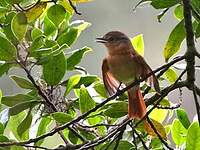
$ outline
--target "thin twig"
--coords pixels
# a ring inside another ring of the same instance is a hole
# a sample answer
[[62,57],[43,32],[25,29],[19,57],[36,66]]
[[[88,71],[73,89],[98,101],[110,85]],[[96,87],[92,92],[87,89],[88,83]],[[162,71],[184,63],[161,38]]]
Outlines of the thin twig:
[[160,105],[159,107],[159,104],[156,108],[160,109],[164,109],[173,110],[179,108],[181,105],[181,103],[179,103],[173,106],[164,106]]
[[133,128],[132,129],[133,131],[137,136],[141,142],[143,146],[143,147],[145,150],[149,150],[149,149],[146,145],[144,141],[141,137],[139,133]]
[[76,7],[72,2],[71,0],[68,0],[69,3],[71,7],[72,7],[76,14],[81,15],[80,11],[79,13]]

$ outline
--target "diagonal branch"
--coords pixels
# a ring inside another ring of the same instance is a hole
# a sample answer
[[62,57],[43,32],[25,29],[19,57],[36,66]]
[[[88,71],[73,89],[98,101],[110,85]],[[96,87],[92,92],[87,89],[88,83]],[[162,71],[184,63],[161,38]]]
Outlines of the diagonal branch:
[[173,148],[171,148],[168,144],[162,137],[155,127],[154,125],[149,118],[148,116],[147,119],[147,120],[149,124],[158,137],[161,142],[170,150],[173,150]]

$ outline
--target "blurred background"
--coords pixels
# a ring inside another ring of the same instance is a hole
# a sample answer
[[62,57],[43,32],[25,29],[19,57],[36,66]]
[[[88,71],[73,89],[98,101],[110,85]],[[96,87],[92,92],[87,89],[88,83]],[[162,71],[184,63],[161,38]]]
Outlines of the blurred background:
[[[93,2],[80,4],[77,8],[83,14],[80,16],[75,14],[73,19],[77,19],[84,20],[89,22],[93,25],[83,32],[76,43],[71,50],[85,46],[91,47],[93,50],[93,52],[88,53],[84,59],[82,60],[81,65],[87,69],[90,74],[96,74],[101,76],[101,64],[103,59],[106,54],[106,50],[103,45],[95,42],[95,37],[100,37],[106,33],[113,30],[118,30],[123,32],[129,36],[129,37],[133,37],[139,34],[143,34],[145,46],[145,59],[151,67],[153,69],[154,69],[164,64],[163,49],[166,42],[171,31],[178,22],[173,16],[173,12],[174,8],[171,8],[169,12],[162,18],[162,22],[160,24],[157,20],[157,15],[161,12],[152,8],[149,4],[145,4],[139,7],[134,12],[133,9],[138,1],[132,0],[94,0]],[[0,79],[0,87],[5,95],[10,95],[20,91],[21,89],[17,88],[15,84],[5,75]],[[193,95],[185,89],[183,89],[183,105],[189,113],[191,121],[195,114],[195,110],[193,98]],[[179,98],[179,93],[173,91],[169,96],[169,98],[172,102],[177,103]],[[11,70],[8,74],[24,74],[18,70],[17,70]],[[185,42],[184,42],[181,49],[180,54],[184,54],[185,50]],[[200,85],[199,72],[197,70],[197,84]],[[200,48],[198,44],[197,49]]]

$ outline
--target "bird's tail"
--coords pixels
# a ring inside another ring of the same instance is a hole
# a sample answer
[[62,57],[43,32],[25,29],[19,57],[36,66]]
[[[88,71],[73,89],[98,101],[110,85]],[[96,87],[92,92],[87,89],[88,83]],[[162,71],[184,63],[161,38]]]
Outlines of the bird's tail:
[[146,113],[146,106],[141,92],[138,86],[134,87],[132,87],[132,88],[128,90],[128,117],[131,119],[138,118],[136,119],[141,119]]

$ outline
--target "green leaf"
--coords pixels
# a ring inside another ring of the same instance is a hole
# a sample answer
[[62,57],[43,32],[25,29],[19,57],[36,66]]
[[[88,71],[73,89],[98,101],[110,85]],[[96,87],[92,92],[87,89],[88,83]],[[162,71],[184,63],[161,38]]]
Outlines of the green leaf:
[[174,10],[174,15],[180,22],[183,18],[184,20],[183,10],[183,6],[182,5],[178,5]]
[[[40,55],[36,52],[38,51],[36,50],[41,51],[40,47],[41,48],[44,46],[45,42],[45,37],[44,36],[40,36],[36,38],[32,43],[29,49],[29,51],[31,55],[31,56],[35,57],[39,57]],[[43,48],[42,50],[44,50]]]
[[60,27],[59,26],[62,22],[64,20],[66,11],[64,7],[61,5],[58,4],[56,5],[51,6],[48,10],[47,13],[48,18],[54,23],[56,27]]
[[3,32],[6,36],[9,41],[14,45],[17,46],[19,42],[16,37],[12,31],[10,22],[9,24],[2,27],[3,31]]
[[0,17],[4,16],[7,12],[8,11],[10,11],[5,7],[0,6]]
[[69,94],[69,93],[73,88],[76,84],[78,84],[81,78],[81,76],[79,75],[73,75],[75,76],[71,76],[68,81],[66,86],[66,90],[64,96],[65,94],[65,96]]
[[72,120],[73,119],[72,116],[66,113],[60,112],[56,112],[52,114],[51,114],[54,119],[58,122],[62,124],[66,123]]
[[6,96],[2,97],[1,103],[7,106],[11,107],[18,104],[25,102],[28,102],[36,98],[33,97],[28,95],[22,94],[16,94],[18,95],[10,96]]
[[90,51],[91,51],[91,49],[87,47],[82,47],[84,48],[73,51],[73,54],[69,57],[67,59],[67,70],[73,70],[76,65],[80,63],[82,58],[83,58],[84,54]]
[[31,33],[31,37],[33,41],[39,37],[43,36],[43,34],[42,30],[41,30],[38,28],[34,28]]
[[11,65],[7,63],[0,63],[0,78],[3,74],[8,73],[9,69],[10,69]]
[[50,19],[46,16],[44,19],[44,33],[46,36],[50,36],[50,35],[54,34],[57,29],[56,27]]
[[87,90],[84,86],[81,86],[80,91],[79,104],[81,113],[83,114],[91,109],[95,107],[96,103],[95,105],[95,102],[89,94]]
[[151,140],[150,147],[151,148],[154,150],[154,149],[157,150],[163,150],[162,143],[159,138],[154,138]]
[[70,130],[68,133],[68,137],[71,143],[72,142],[73,144],[77,144],[78,140],[78,137]]
[[128,106],[127,102],[126,102],[118,101],[120,102],[115,102],[105,105],[105,107],[109,106],[108,107],[104,112],[104,115],[108,116],[112,118],[117,118],[127,115],[128,111],[127,113]]
[[56,85],[61,81],[65,74],[66,70],[66,63],[65,56],[63,52],[61,52],[61,53],[55,56],[51,56],[51,57],[48,62],[43,65],[43,73],[45,81],[49,84],[47,85]]
[[166,109],[159,109],[155,108],[150,114],[149,117],[161,123],[164,121],[168,113],[168,110]]
[[101,82],[96,82],[94,86],[95,91],[102,97],[105,98],[107,98],[107,92],[103,83]]
[[32,116],[31,111],[29,111],[26,116],[23,120],[19,125],[17,128],[17,132],[20,137],[22,137],[23,134],[27,131],[28,131],[29,127],[30,128],[32,121]]
[[16,57],[16,49],[14,45],[9,41],[5,38],[4,39],[1,35],[0,37],[0,44],[1,42],[0,47],[0,60],[9,61],[13,61]]
[[9,150],[27,150],[21,146],[18,146],[14,145],[10,147],[11,149]]
[[198,0],[192,0],[191,3],[192,3],[192,7],[199,13],[200,13],[200,1]]
[[182,20],[181,22],[177,24],[175,28],[174,28],[170,34],[170,35],[164,49],[164,57],[166,62],[168,61],[170,57],[171,57],[179,51],[182,41],[185,39],[185,32],[184,21]]
[[178,119],[175,119],[172,124],[172,131],[171,129],[172,134],[172,138],[175,144],[179,146],[180,146],[186,142],[186,140],[187,130],[185,128]]
[[12,116],[16,115],[24,110],[29,109],[27,108],[32,108],[40,103],[41,103],[41,101],[31,100],[33,101],[23,102],[15,105],[9,109],[9,115]]
[[198,122],[193,122],[189,128],[188,130],[186,144],[186,150],[198,150],[200,146],[200,128]]
[[82,84],[83,85],[86,87],[89,86],[96,81],[99,81],[100,80],[98,76],[94,75],[83,75],[82,77],[81,75],[80,82],[79,80],[78,84],[75,85],[74,88],[80,88]]
[[13,133],[17,140],[25,140],[29,138],[28,136],[28,132],[27,131],[25,135],[24,133],[22,137],[19,136],[17,132],[17,128],[20,124],[26,115],[26,113],[24,111],[14,116],[10,116],[10,118],[7,126],[5,127],[7,128]]
[[168,8],[173,6],[179,3],[181,1],[179,0],[152,0],[151,4],[154,8],[159,9]]
[[0,135],[0,142],[9,142],[9,139],[5,136],[4,135]]
[[176,81],[178,77],[175,71],[171,68],[169,68],[164,74],[170,83],[174,83]]
[[[38,127],[37,133],[37,137],[47,132],[48,128],[50,125],[52,120],[50,118],[44,117],[43,117],[40,122],[39,126]],[[35,146],[39,146],[43,143],[44,139],[39,140],[38,142],[34,143]]]
[[0,121],[0,135],[4,133],[4,126]]
[[19,12],[21,13],[16,14],[11,23],[11,27],[12,31],[16,37],[17,39],[21,41],[25,36],[27,29],[28,25],[27,23],[27,19],[24,13],[23,12]]
[[131,39],[131,42],[134,48],[138,53],[139,54],[142,56],[144,56],[144,43],[143,36],[144,35],[140,34],[136,36]]
[[74,27],[71,28],[59,36],[57,41],[59,45],[67,44],[69,47],[77,40],[79,33],[78,29]]
[[187,114],[184,109],[179,108],[179,109],[176,110],[176,113],[179,120],[186,129],[188,129],[190,125],[190,122]]
[[195,31],[195,37],[198,38],[200,37],[200,22],[197,26],[196,30]]
[[81,32],[91,25],[90,23],[82,21],[76,20],[77,21],[70,23],[74,25],[74,24],[78,24],[80,25],[71,27],[65,32],[59,36],[57,42],[58,40],[59,45],[66,44],[70,47],[77,39],[79,36]]
[[96,136],[93,134],[89,132],[85,131],[85,130],[80,128],[79,130],[81,135],[85,137],[87,140],[91,140],[95,139]]
[[[100,80],[98,76],[94,75],[82,75],[80,78],[79,82],[73,87],[76,88],[80,88],[82,84],[83,85],[86,87],[89,86],[93,83]],[[68,84],[69,79],[63,82],[62,83],[62,84],[60,85],[65,86]]]
[[11,75],[10,78],[12,78],[19,87],[26,89],[35,89],[34,85],[29,81],[26,79],[19,76]]
[[20,0],[6,0],[6,2],[12,5],[13,4],[18,4],[22,1]]

